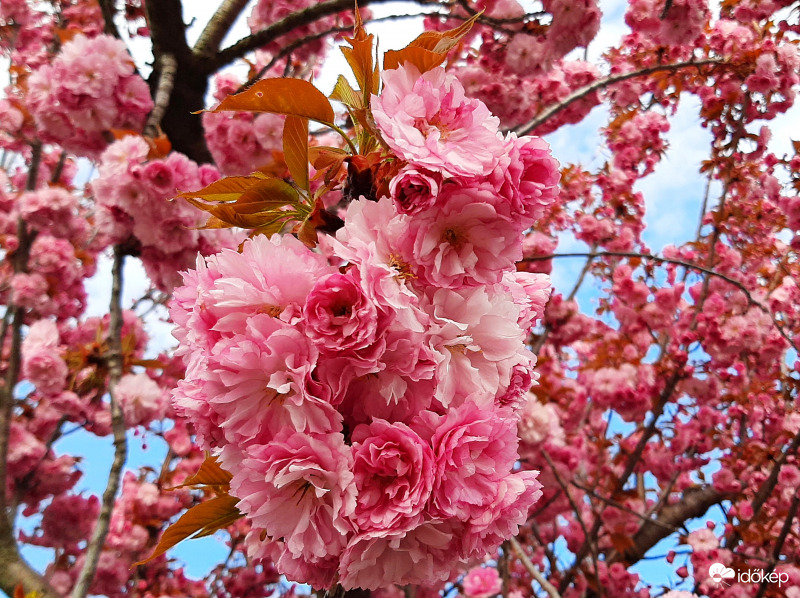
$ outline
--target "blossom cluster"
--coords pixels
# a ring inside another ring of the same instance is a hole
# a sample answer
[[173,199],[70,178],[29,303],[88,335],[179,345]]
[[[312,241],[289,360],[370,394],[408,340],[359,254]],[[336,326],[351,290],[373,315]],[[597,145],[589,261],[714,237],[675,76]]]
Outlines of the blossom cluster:
[[30,75],[28,84],[27,107],[35,118],[41,140],[60,144],[65,149],[78,155],[96,158],[107,145],[104,133],[112,128],[140,130],[153,105],[147,84],[135,71],[135,67],[124,42],[106,34],[91,38],[79,33],[63,46],[53,62],[42,66]]
[[468,99],[458,81],[439,67],[422,75],[411,65],[384,73],[384,93],[372,99],[373,117],[392,153],[386,157],[404,164],[388,184],[391,196],[353,201],[348,207],[344,227],[316,253],[290,235],[248,239],[238,252],[228,249],[197,263],[197,269],[186,273],[171,310],[188,373],[175,394],[175,407],[195,424],[201,447],[216,451],[223,467],[232,473],[231,491],[253,526],[247,540],[251,556],[272,560],[285,576],[326,588],[336,579],[346,588],[444,581],[466,560],[480,557],[516,531],[541,493],[536,472],[518,470],[517,423],[523,398],[534,381],[535,357],[524,343],[550,292],[547,275],[516,272],[524,232],[555,199],[560,171],[542,139],[500,135],[497,121],[480,101]]
[[221,247],[234,245],[229,231],[197,230],[203,219],[199,212],[184,202],[170,201],[179,191],[195,189],[208,184],[220,177],[217,169],[209,165],[198,165],[181,153],[171,152],[165,159],[149,159],[150,148],[142,137],[130,135],[115,142],[100,156],[99,177],[91,183],[97,204],[96,223],[100,235],[106,243],[133,243],[150,278],[159,289],[167,291],[181,282],[178,270],[190,267],[198,252],[207,256]]

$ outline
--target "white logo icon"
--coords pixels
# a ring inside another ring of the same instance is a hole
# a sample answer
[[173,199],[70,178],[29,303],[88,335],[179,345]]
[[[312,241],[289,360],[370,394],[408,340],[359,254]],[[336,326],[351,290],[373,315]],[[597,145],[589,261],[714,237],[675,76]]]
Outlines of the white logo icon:
[[712,581],[719,585],[730,585],[725,580],[735,578],[735,571],[721,563],[713,563],[709,569],[709,576]]

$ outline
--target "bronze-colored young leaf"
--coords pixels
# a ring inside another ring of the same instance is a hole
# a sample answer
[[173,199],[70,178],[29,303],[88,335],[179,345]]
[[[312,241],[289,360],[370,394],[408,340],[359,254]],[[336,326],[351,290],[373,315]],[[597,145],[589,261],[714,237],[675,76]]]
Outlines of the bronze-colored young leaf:
[[283,132],[283,148],[285,161],[292,177],[297,185],[307,191],[309,187],[308,154],[308,119],[289,115],[286,119]]
[[159,556],[183,540],[192,537],[202,537],[210,534],[232,523],[242,516],[236,506],[239,499],[226,493],[192,507],[174,523],[166,529],[152,554],[144,560],[134,563],[134,566],[144,564]]
[[230,482],[233,476],[228,472],[221,468],[216,458],[208,453],[196,474],[189,477],[181,484],[175,488],[191,486],[210,486],[223,489],[227,492],[230,486]]
[[363,100],[356,90],[354,90],[348,80],[343,75],[339,75],[337,82],[329,98],[340,102],[352,109],[363,109]]
[[267,222],[258,228],[254,229],[251,234],[251,236],[262,234],[270,237],[281,232],[287,224],[287,223],[291,218],[284,217],[282,218],[277,218],[270,222]]
[[[300,202],[300,195],[296,189],[282,179],[272,178],[266,178],[249,187],[234,203],[245,213],[253,213],[281,207],[287,205],[297,206]],[[257,204],[261,208],[255,211],[253,204]]]
[[[277,218],[286,219],[295,219],[297,212],[292,210],[288,211],[280,208],[284,206],[277,207],[260,205],[256,201],[248,205],[225,204],[197,206],[230,226],[248,229],[259,229]],[[212,225],[213,228],[221,228],[215,221]],[[209,228],[207,223],[206,228]]]
[[374,35],[366,33],[357,8],[356,9],[355,25],[353,38],[345,37],[345,39],[352,47],[348,48],[343,45],[340,49],[351,68],[362,93],[364,105],[369,105],[369,95],[374,92],[376,73],[373,67],[373,43]]
[[308,216],[296,229],[298,239],[311,248],[315,247],[318,241],[318,230],[329,234],[333,234],[344,225],[344,222],[337,216],[327,211],[320,197],[317,197],[313,211]]
[[324,147],[310,147],[309,157],[312,164],[317,172],[314,177],[315,181],[323,176],[326,185],[331,183],[340,173],[342,170],[344,159],[350,154],[338,148]]
[[261,181],[265,180],[266,175],[259,173],[255,173],[245,176],[236,176],[226,177],[212,183],[200,190],[181,193],[175,196],[187,199],[192,198],[197,198],[212,202],[225,202],[236,201],[245,192],[254,185]]
[[401,50],[393,50],[387,51],[384,55],[384,70],[391,70],[399,67],[406,63],[412,63],[422,74],[440,65],[446,58],[446,53],[438,53],[419,47],[407,47]]
[[455,28],[443,32],[431,31],[426,31],[421,34],[406,47],[420,47],[438,53],[447,53],[469,32],[476,21],[484,13],[481,11]]
[[325,124],[333,124],[335,116],[333,109],[328,98],[311,83],[302,79],[284,78],[262,79],[243,92],[226,97],[212,112],[235,111],[268,112],[307,118]]
[[445,59],[448,52],[455,47],[464,36],[469,32],[476,21],[484,12],[481,11],[454,29],[442,32],[428,31],[422,33],[405,48],[397,51],[387,51],[384,56],[384,69],[389,70],[397,68],[406,62],[412,63],[423,73],[440,65]]

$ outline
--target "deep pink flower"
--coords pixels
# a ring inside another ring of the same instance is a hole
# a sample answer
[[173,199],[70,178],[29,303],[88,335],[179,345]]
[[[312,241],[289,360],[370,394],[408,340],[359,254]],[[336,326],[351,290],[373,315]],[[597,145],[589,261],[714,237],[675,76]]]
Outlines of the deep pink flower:
[[482,567],[474,567],[468,571],[462,582],[463,591],[467,598],[488,598],[497,594],[501,591],[502,583],[499,574],[496,568],[492,567]]
[[513,368],[518,365],[529,365],[535,357],[524,345],[524,333],[518,324],[519,309],[505,292],[497,286],[490,294],[485,287],[470,287],[457,290],[440,288],[422,304],[435,323],[430,329],[431,345],[436,351],[438,378],[436,397],[443,407],[458,405],[468,400],[487,406],[493,403],[494,398],[504,395],[510,385]]
[[267,313],[288,322],[299,320],[308,294],[320,276],[336,271],[321,256],[312,252],[299,241],[290,235],[281,236],[275,235],[270,239],[261,234],[243,243],[241,253],[234,250],[224,250],[208,260],[220,274],[206,293],[207,307],[215,319],[214,330],[221,332],[240,332],[248,318],[257,313]]
[[151,421],[163,419],[167,406],[167,398],[164,392],[157,383],[145,374],[125,374],[118,382],[115,389],[115,395],[122,408],[127,426],[132,427],[139,425],[147,426]]
[[352,434],[354,462],[353,470],[358,493],[354,518],[360,530],[404,530],[417,524],[430,495],[434,478],[434,461],[431,449],[410,427],[398,422],[393,423],[380,419],[374,419],[370,425],[360,425]]
[[548,143],[539,137],[518,137],[510,132],[505,141],[505,153],[498,165],[488,179],[490,184],[507,203],[498,205],[499,212],[515,219],[521,223],[521,228],[527,228],[540,219],[553,204],[558,196],[560,175],[559,164],[552,156]]
[[383,336],[385,348],[378,361],[375,370],[366,375],[358,375],[349,381],[338,409],[344,415],[346,423],[351,426],[361,423],[369,423],[372,417],[407,423],[421,411],[430,407],[436,388],[436,353],[430,346],[428,335],[410,330],[399,325],[394,325]]
[[432,206],[436,200],[443,182],[438,173],[406,167],[393,178],[389,186],[391,196],[398,211],[403,214],[415,214]]
[[436,478],[432,500],[432,512],[443,517],[455,517],[463,521],[479,517],[486,511],[486,507],[498,499],[498,482],[507,476],[518,457],[517,450],[518,442],[515,421],[500,410],[479,408],[475,403],[468,402],[442,416],[425,411],[415,423],[415,427],[423,437],[430,436],[436,462]]
[[286,428],[302,431],[325,433],[340,429],[339,416],[328,403],[306,393],[307,379],[316,362],[317,352],[308,339],[295,328],[266,314],[258,314],[248,319],[243,333],[218,342],[206,366],[209,370],[200,378],[208,382],[204,389],[211,407],[219,415],[219,422],[229,442],[245,445],[255,442],[267,442],[276,434]]
[[59,345],[59,334],[56,324],[49,320],[39,320],[30,327],[28,334],[22,345],[22,376],[35,386],[39,392],[45,395],[54,395],[60,393],[66,387],[66,378],[69,371],[66,363],[60,354]]
[[505,540],[518,534],[520,526],[526,522],[531,506],[537,502],[542,495],[542,486],[538,479],[539,471],[521,471],[507,474],[497,480],[493,499],[488,502],[470,521],[465,534],[461,536],[462,543],[461,550],[464,555],[476,558],[483,556],[489,550],[493,549]]
[[359,283],[357,270],[352,269],[346,274],[334,273],[320,278],[309,293],[303,311],[305,332],[323,352],[357,351],[368,347],[376,342],[378,331],[378,313],[376,307],[364,293]]
[[529,272],[505,272],[502,282],[502,286],[507,289],[516,305],[520,307],[519,326],[524,330],[528,331],[534,326],[537,320],[543,318],[545,305],[549,299],[552,288],[549,275]]
[[349,204],[345,226],[338,231],[333,247],[336,256],[358,266],[362,287],[367,295],[382,311],[392,314],[408,329],[420,332],[424,330],[425,316],[418,309],[419,299],[409,283],[414,276],[411,265],[407,262],[398,246],[398,240],[408,227],[407,216],[400,215],[391,200],[384,198],[378,201],[357,200]]

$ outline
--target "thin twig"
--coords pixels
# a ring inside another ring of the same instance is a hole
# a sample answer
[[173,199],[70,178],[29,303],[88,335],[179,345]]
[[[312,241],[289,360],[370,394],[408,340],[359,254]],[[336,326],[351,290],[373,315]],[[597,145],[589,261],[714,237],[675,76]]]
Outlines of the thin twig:
[[551,598],[561,598],[558,591],[543,575],[529,558],[520,544],[513,536],[510,541],[513,550],[526,569],[548,595]]
[[703,60],[695,60],[664,65],[656,65],[625,73],[616,74],[600,79],[577,90],[559,102],[548,107],[527,123],[519,126],[513,131],[521,136],[530,132],[573,103],[584,98],[590,94],[622,81],[659,72],[680,70],[684,68],[723,64],[721,59],[705,59]]
[[[574,299],[583,283],[590,269],[593,258],[588,258],[585,263],[572,289],[568,295],[568,302]],[[534,354],[538,354],[548,337],[551,329],[550,324],[545,324],[543,331],[532,345],[531,349]],[[521,261],[537,261],[538,258],[528,258]],[[591,248],[592,253],[596,250],[597,245],[593,244]]]
[[[600,587],[597,559],[597,548],[596,543],[592,542],[592,538],[596,535],[600,519],[599,515],[595,513],[595,520],[593,524],[593,529],[591,537],[580,513],[578,506],[572,497],[567,485],[561,477],[552,459],[546,450],[542,448],[541,452],[551,469],[557,482],[564,492],[572,508],[576,515],[577,520],[584,534],[584,546],[588,546],[591,554],[595,579]],[[583,559],[576,559],[576,563]]]
[[[328,0],[289,14],[283,19],[255,33],[240,40],[217,53],[214,57],[204,61],[203,65],[208,72],[214,72],[251,52],[272,42],[284,35],[300,27],[310,24],[328,16],[353,8],[353,0]],[[361,0],[359,6],[363,7],[369,4],[383,3],[391,0]]]
[[109,473],[107,485],[103,495],[101,510],[86,552],[85,562],[73,590],[72,598],[85,598],[95,575],[100,555],[108,532],[115,499],[120,483],[123,468],[127,454],[126,432],[123,411],[115,396],[116,387],[122,375],[123,361],[121,336],[123,323],[121,302],[122,294],[122,282],[125,252],[123,248],[118,245],[114,247],[114,259],[112,271],[112,285],[108,344],[109,392],[111,419],[115,450],[114,459]]
[[641,513],[637,512],[621,503],[612,499],[601,495],[592,489],[573,480],[569,483],[582,490],[591,496],[605,503],[614,508],[618,509],[634,516],[645,522],[657,525],[667,530],[671,533],[679,531],[679,528],[669,525],[657,520],[652,519]]
[[[786,462],[789,457],[794,455],[800,447],[800,431],[797,432],[787,448],[783,450],[777,459],[775,459],[769,475],[756,493],[751,504],[753,514],[749,518],[750,522],[754,521],[776,486],[781,468]],[[736,547],[741,538],[738,531],[735,528],[729,539],[726,539],[725,548],[732,550]]]
[[501,550],[497,560],[497,567],[501,582],[501,594],[502,598],[508,598],[510,577],[510,541],[504,541],[501,546]]
[[745,296],[749,305],[756,307],[771,317],[774,325],[782,337],[796,350],[800,350],[795,344],[793,339],[776,319],[768,307],[755,300],[747,287],[742,283],[710,268],[679,259],[667,258],[651,254],[634,252],[614,251],[602,251],[600,252],[575,252],[544,255],[521,259],[520,262],[544,261],[556,258],[575,257],[585,257],[591,259],[607,257],[622,257],[646,259],[658,262],[674,264],[713,276],[725,281],[740,290]]

